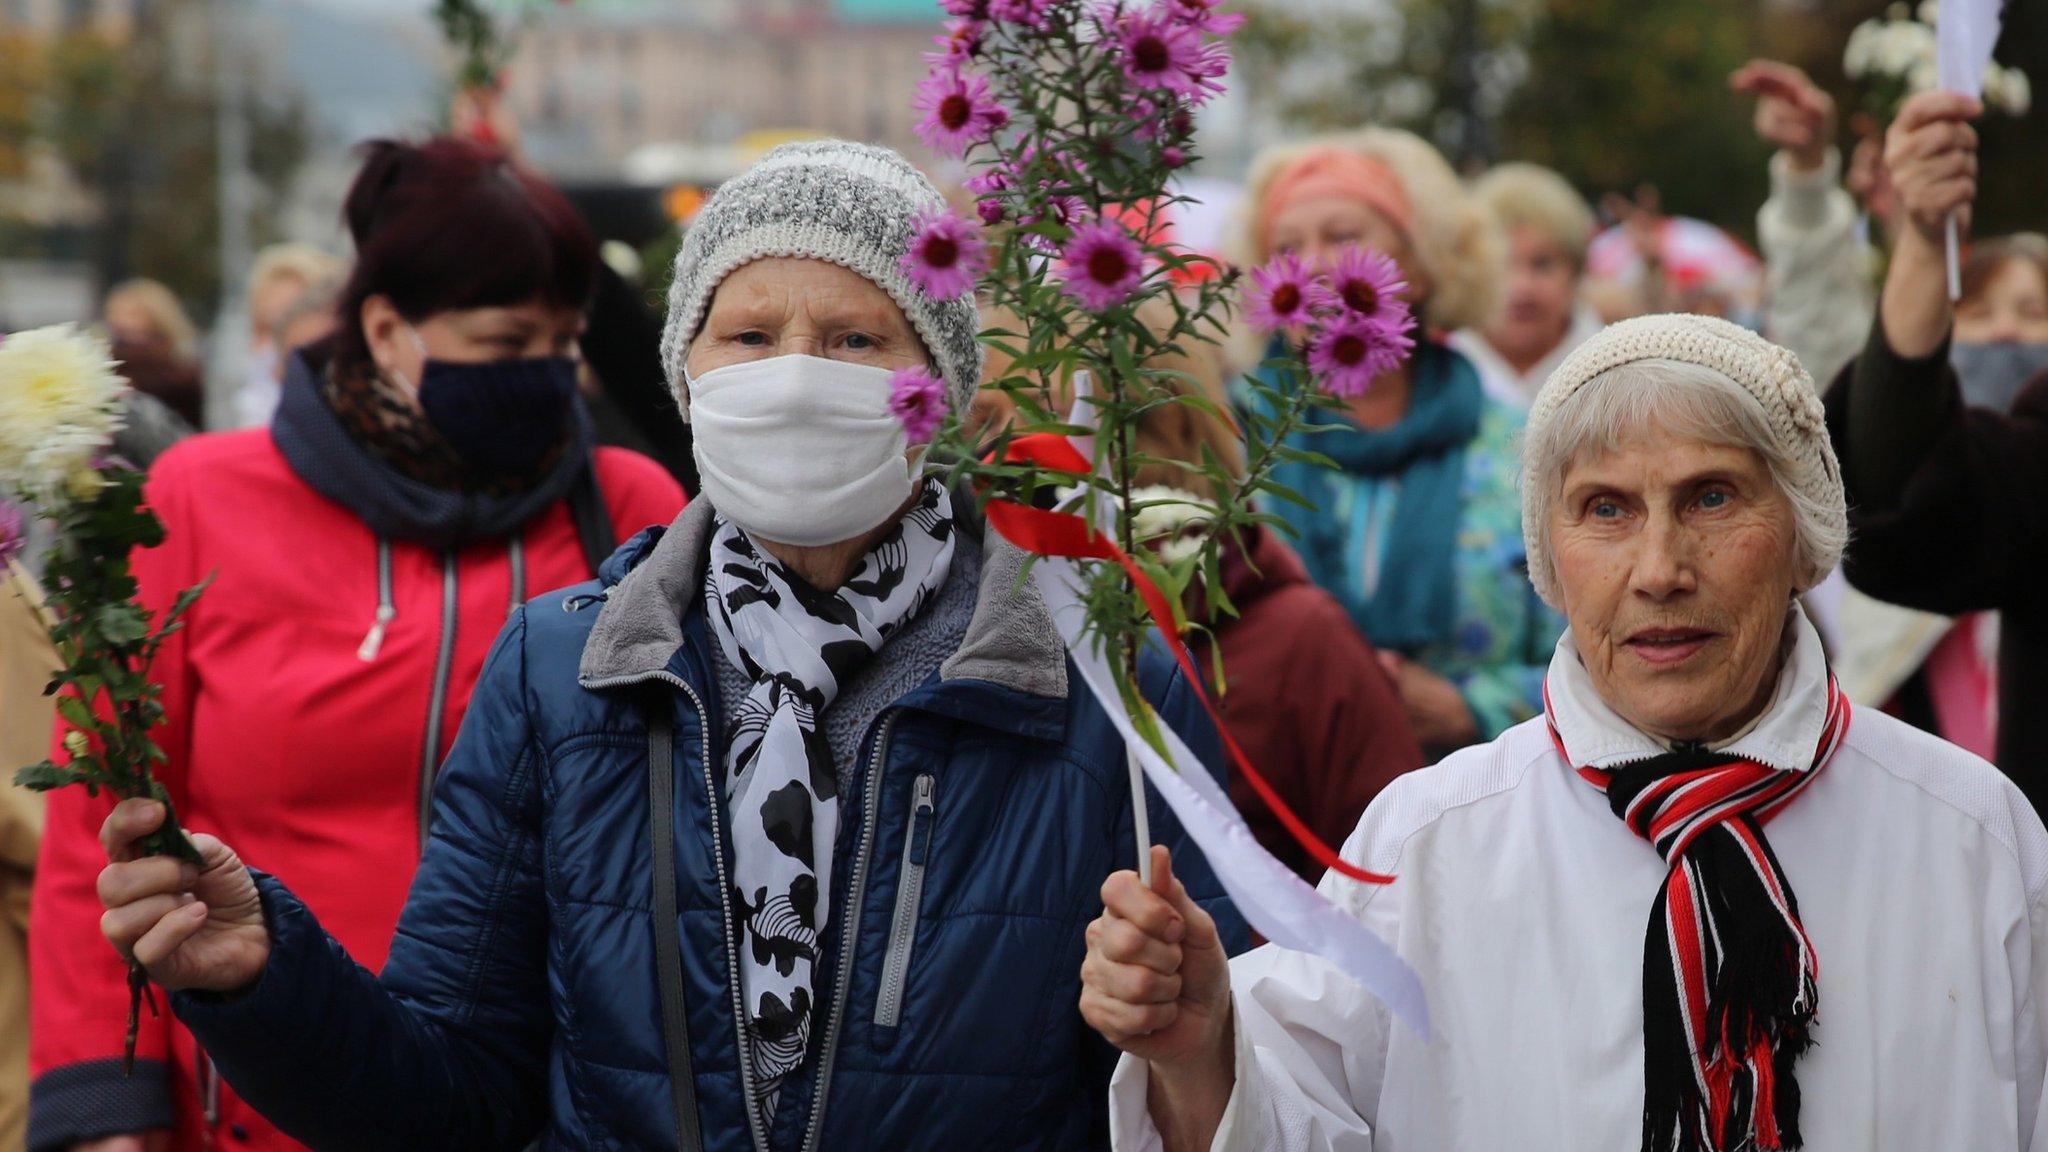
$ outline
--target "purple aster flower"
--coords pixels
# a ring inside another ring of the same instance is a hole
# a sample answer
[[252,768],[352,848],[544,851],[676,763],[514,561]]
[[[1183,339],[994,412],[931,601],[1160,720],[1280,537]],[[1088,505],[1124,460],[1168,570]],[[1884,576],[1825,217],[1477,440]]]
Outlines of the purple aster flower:
[[985,25],[982,21],[969,18],[956,18],[946,22],[944,30],[932,40],[938,51],[924,53],[927,64],[935,70],[956,67],[980,54]]
[[4,565],[25,543],[25,520],[19,505],[0,498],[0,565]]
[[1245,295],[1246,316],[1250,323],[1264,331],[1274,331],[1298,326],[1311,320],[1310,306],[1317,293],[1316,279],[1306,264],[1292,253],[1284,253],[1250,272],[1251,285]]
[[956,67],[940,67],[919,83],[912,107],[926,115],[913,129],[919,138],[936,151],[957,158],[970,146],[981,141],[1008,122],[1008,111],[993,99],[987,78],[962,72]]
[[1160,151],[1160,162],[1169,169],[1178,169],[1185,166],[1189,160],[1187,153],[1184,149],[1176,145],[1168,145]]
[[1154,7],[1128,11],[1117,22],[1114,32],[1120,51],[1120,65],[1126,78],[1138,88],[1161,89],[1192,97],[1202,91],[1198,71],[1202,66],[1203,48],[1199,33],[1175,20],[1170,12]]
[[1310,341],[1307,364],[1319,387],[1333,395],[1349,397],[1364,394],[1379,377],[1399,367],[1413,351],[1414,341],[1408,334],[1415,324],[1411,316],[1400,326],[1346,313],[1325,322]]
[[1045,26],[1049,12],[1058,0],[987,0],[988,15],[991,19],[1010,22],[1034,29],[1039,29]]
[[907,277],[933,299],[950,300],[969,294],[985,266],[986,245],[974,225],[944,208],[932,207],[919,214],[910,248],[900,259],[900,267]]
[[1230,35],[1245,23],[1247,17],[1241,13],[1225,13],[1218,10],[1220,0],[1161,0],[1162,4],[1182,23],[1200,32],[1219,37]]
[[1188,95],[1191,103],[1200,104],[1225,91],[1226,87],[1221,80],[1228,72],[1231,59],[1227,45],[1219,41],[1202,44],[1196,63],[1188,73],[1196,90]]
[[1411,310],[1404,295],[1408,288],[1398,264],[1387,255],[1356,245],[1345,248],[1329,265],[1312,301],[1316,307],[1335,313],[1345,313],[1392,324],[1409,317]]
[[1127,300],[1140,284],[1144,272],[1142,251],[1134,238],[1120,225],[1112,221],[1098,219],[1078,226],[1061,252],[1056,273],[1064,291],[1085,309],[1095,312],[1103,312]]
[[945,418],[947,406],[947,389],[944,382],[923,366],[897,370],[891,377],[890,411],[904,429],[908,442],[912,444],[928,443]]
[[941,7],[950,16],[970,20],[985,20],[989,15],[990,0],[941,0]]

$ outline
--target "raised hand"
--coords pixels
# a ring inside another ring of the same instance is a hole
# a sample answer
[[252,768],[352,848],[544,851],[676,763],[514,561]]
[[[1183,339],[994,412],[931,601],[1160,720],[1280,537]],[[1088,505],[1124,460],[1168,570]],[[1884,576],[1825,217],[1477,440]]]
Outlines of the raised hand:
[[191,838],[205,862],[204,869],[171,857],[137,855],[136,843],[162,824],[166,812],[160,803],[132,798],[117,805],[102,826],[101,839],[110,861],[98,878],[98,894],[105,909],[101,930],[122,956],[140,963],[152,980],[170,990],[236,991],[254,983],[263,971],[270,953],[270,938],[253,878],[234,852],[214,837],[197,833]]
[[1925,238],[1940,242],[1948,215],[1958,213],[1967,233],[1970,209],[1976,195],[1978,134],[1970,122],[1982,114],[1982,104],[1974,98],[1954,92],[1936,91],[1917,94],[1906,101],[1887,133],[1883,164],[1908,226]]
[[1787,153],[1793,168],[1809,172],[1819,169],[1825,162],[1828,148],[1833,144],[1836,124],[1836,106],[1833,98],[1796,66],[1759,58],[1749,62],[1730,76],[1731,89],[1756,98],[1755,129],[1761,140]]

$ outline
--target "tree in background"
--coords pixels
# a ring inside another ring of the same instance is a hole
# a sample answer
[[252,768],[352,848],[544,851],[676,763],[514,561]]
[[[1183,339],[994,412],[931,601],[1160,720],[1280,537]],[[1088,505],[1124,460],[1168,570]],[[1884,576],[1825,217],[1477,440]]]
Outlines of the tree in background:
[[[1375,4],[1267,0],[1244,0],[1250,20],[1236,38],[1244,85],[1253,102],[1293,133],[1384,123],[1420,131],[1469,170],[1497,160],[1524,159],[1558,168],[1592,199],[1654,183],[1667,211],[1706,219],[1741,235],[1753,235],[1755,211],[1767,193],[1766,152],[1751,133],[1749,103],[1730,94],[1726,78],[1747,59],[1763,55],[1800,65],[1849,109],[1857,105],[1841,64],[1850,29],[1885,10],[1888,0],[1390,0]],[[1979,209],[1980,231],[2048,227],[2040,190],[2048,185],[2048,149],[2040,146],[2039,110],[2024,118],[1990,117],[1982,124],[1985,164]],[[2048,79],[2048,8],[2009,2],[1998,58],[2040,80]],[[1845,154],[1855,139],[1845,122],[1840,133]]]
[[[37,38],[15,32],[0,38],[0,180],[10,177],[9,158],[22,159],[34,145],[48,146],[99,204],[99,218],[84,246],[99,290],[129,276],[148,276],[168,284],[197,315],[210,317],[220,297],[218,128],[220,105],[213,79],[208,5],[199,0],[166,0],[137,6],[133,33],[119,41],[86,29]],[[296,101],[279,103],[250,96],[246,104],[250,135],[249,159],[254,188],[251,236],[258,244],[277,235],[275,216],[305,155],[309,134],[303,109]],[[63,244],[29,229],[0,227],[0,256],[68,255]],[[27,66],[15,70],[16,53]]]
[[1762,49],[1767,6],[1757,0],[1550,0],[1528,43],[1528,76],[1506,108],[1502,155],[1554,167],[1590,196],[1631,191],[1644,182],[1658,187],[1666,211],[1703,218],[1739,234],[1753,234],[1755,212],[1767,194],[1766,151],[1752,133],[1750,105],[1729,93],[1728,75]]

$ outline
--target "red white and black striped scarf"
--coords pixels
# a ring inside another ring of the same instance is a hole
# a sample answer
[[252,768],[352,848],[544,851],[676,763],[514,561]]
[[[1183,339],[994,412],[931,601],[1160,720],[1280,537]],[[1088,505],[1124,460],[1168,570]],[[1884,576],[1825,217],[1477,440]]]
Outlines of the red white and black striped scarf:
[[[1646,1152],[1774,1152],[1802,1147],[1795,1061],[1812,1043],[1819,964],[1800,919],[1797,900],[1762,828],[1798,796],[1827,764],[1849,726],[1850,704],[1829,673],[1826,718],[1810,770],[1788,771],[1704,748],[1684,748],[1613,769],[1573,765],[1579,774],[1607,797],[1613,813],[1655,848],[1670,868],[1651,909],[1644,951],[1645,1102],[1642,1147]],[[1558,730],[1546,687],[1546,716],[1559,754],[1573,764]]]

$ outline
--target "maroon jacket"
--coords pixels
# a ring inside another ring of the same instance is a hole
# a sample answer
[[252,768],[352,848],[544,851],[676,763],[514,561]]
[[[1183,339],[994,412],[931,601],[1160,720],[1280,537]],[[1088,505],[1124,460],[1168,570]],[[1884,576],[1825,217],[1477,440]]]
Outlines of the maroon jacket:
[[[1422,754],[1392,683],[1379,664],[1373,648],[1333,596],[1313,585],[1295,552],[1271,530],[1259,529],[1249,540],[1249,556],[1227,550],[1220,568],[1226,593],[1241,615],[1218,625],[1226,688],[1217,697],[1225,722],[1254,765],[1301,818],[1334,849],[1347,840],[1367,805],[1392,778],[1423,765]],[[1232,769],[1229,794],[1260,843],[1312,884],[1323,871],[1292,838],[1239,772]]]

